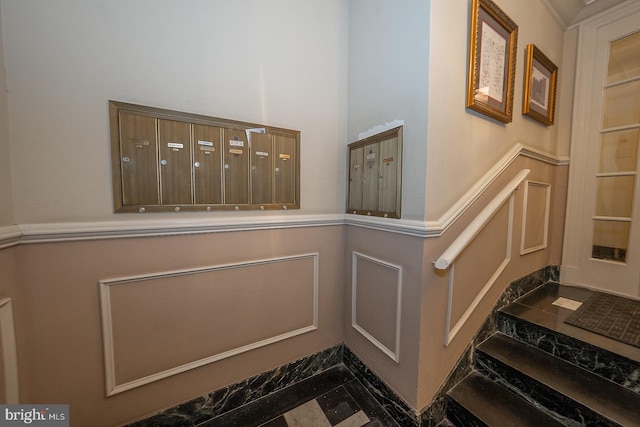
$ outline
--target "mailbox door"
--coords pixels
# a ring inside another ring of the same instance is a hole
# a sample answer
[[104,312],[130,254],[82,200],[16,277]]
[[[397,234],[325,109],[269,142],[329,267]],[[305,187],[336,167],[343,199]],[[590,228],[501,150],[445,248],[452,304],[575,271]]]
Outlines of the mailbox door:
[[379,158],[380,172],[379,210],[385,212],[395,212],[397,208],[398,176],[398,136],[380,142],[380,160]]
[[273,151],[272,134],[251,133],[251,203],[256,204],[267,204],[272,203],[273,193],[273,176],[272,172],[273,168],[272,164],[273,160]]
[[221,140],[222,128],[213,126],[194,124],[193,129],[194,184],[194,202],[197,204],[219,204],[223,203],[222,196],[222,159]]
[[158,128],[160,159],[160,170],[161,204],[165,205],[182,204],[192,204],[190,132],[190,123],[167,120],[158,120]]
[[375,211],[378,210],[379,190],[379,143],[375,143],[364,146],[363,161],[363,194],[362,209]]
[[119,116],[122,193],[122,206],[147,205],[159,205],[158,168],[158,157],[156,135],[156,118],[143,116],[121,111]]
[[298,154],[296,151],[296,138],[290,136],[280,135],[275,135],[275,151],[276,155],[274,161],[275,193],[276,191],[275,203],[282,204],[295,204],[299,201],[296,200],[296,161]]
[[350,149],[349,170],[349,190],[348,211],[354,211],[362,209],[363,189],[363,159],[364,147]]
[[247,142],[245,131],[237,129],[225,128],[224,131],[223,143],[224,149],[223,151],[225,191],[225,204],[249,204],[248,186],[249,180],[249,148]]

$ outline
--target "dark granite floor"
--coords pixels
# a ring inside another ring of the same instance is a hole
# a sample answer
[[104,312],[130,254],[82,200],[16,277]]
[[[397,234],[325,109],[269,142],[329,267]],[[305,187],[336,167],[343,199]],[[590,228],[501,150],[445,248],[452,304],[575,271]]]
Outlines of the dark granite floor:
[[397,427],[398,425],[344,365],[339,365],[244,406],[199,425],[201,427],[285,427],[289,426],[326,427],[338,426],[343,427]]
[[[507,307],[503,308],[504,312],[541,326],[596,346],[625,357],[636,362],[640,362],[640,348],[635,347],[568,324],[563,321],[575,311],[556,304],[568,301],[584,302],[595,292],[588,289],[561,285],[551,282],[546,284]],[[559,297],[564,300],[558,301]]]

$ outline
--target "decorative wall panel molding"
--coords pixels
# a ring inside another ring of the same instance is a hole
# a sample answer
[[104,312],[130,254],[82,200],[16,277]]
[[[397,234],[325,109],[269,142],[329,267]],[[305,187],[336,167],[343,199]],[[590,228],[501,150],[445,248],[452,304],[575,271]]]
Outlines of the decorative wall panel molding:
[[6,402],[8,404],[15,404],[19,403],[19,391],[18,364],[14,320],[12,302],[11,298],[0,299],[0,337],[2,349],[2,356],[5,385],[4,383]]
[[371,257],[354,251],[352,255],[352,290],[351,313],[352,327],[395,362],[399,362],[401,314],[402,280],[403,270],[400,266]]
[[[502,249],[505,251],[505,257],[496,267],[495,271],[474,298],[452,327],[452,316],[454,296],[455,272],[456,262],[449,268],[448,275],[448,293],[447,310],[445,326],[445,338],[444,343],[447,347],[470,317],[473,312],[490,289],[511,260],[513,233],[514,201],[513,193],[508,200],[508,218],[505,222],[506,230],[506,240]],[[474,240],[469,247],[478,244],[478,240]]]
[[123,392],[189,370],[315,330],[318,326],[318,252],[291,256],[182,270],[100,280],[99,285],[102,316],[106,385],[107,396]]
[[551,184],[532,181],[526,181],[524,187],[522,229],[520,254],[523,255],[547,248],[548,229],[549,223],[551,192]]

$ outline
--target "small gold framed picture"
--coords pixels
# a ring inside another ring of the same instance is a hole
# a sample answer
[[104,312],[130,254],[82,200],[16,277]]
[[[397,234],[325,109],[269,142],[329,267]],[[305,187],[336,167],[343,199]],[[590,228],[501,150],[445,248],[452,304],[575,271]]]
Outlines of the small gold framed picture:
[[525,68],[526,72],[524,83],[523,104],[523,114],[547,126],[553,125],[554,121],[557,79],[558,67],[553,64],[534,44],[528,44],[526,50],[526,64]]
[[504,123],[512,122],[515,63],[517,44],[518,26],[494,3],[490,0],[472,0],[470,23],[467,92],[466,106],[471,109]]

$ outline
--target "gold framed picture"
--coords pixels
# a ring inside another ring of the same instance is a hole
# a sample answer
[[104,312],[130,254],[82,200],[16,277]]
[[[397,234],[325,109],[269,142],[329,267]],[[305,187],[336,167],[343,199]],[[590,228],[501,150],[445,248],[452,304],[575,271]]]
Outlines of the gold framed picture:
[[553,125],[554,121],[556,90],[558,69],[534,44],[528,44],[526,50],[526,63],[525,67],[526,73],[524,82],[523,105],[523,114],[534,119],[547,126]]
[[515,62],[517,47],[518,26],[494,3],[490,0],[472,0],[471,10],[468,67],[467,96],[466,107],[504,123],[512,122]]

